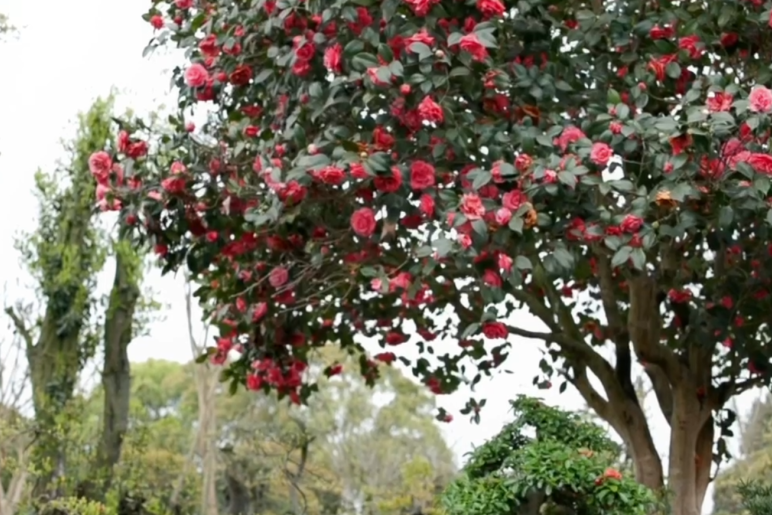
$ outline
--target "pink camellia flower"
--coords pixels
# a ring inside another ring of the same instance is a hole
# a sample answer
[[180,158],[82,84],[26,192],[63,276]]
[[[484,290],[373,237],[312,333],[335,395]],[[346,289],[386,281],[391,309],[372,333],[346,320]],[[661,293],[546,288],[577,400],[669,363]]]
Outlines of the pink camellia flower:
[[198,63],[195,63],[188,68],[185,73],[185,80],[188,86],[195,88],[205,86],[210,78],[209,73],[204,66]]
[[495,216],[496,222],[500,225],[507,225],[512,217],[512,211],[505,207],[501,207],[496,211]]
[[268,307],[265,302],[261,302],[256,305],[254,309],[252,318],[253,322],[258,322],[266,315],[268,311]]
[[748,99],[749,103],[749,109],[754,112],[766,113],[772,111],[772,91],[763,86],[757,86],[752,89]]
[[289,279],[289,273],[287,269],[283,267],[276,267],[270,272],[269,277],[269,282],[274,288],[278,288],[286,284]]
[[556,144],[560,147],[563,152],[565,152],[570,144],[575,142],[581,139],[586,137],[584,133],[578,128],[574,126],[567,126],[562,132],[559,138],[557,138]]
[[469,248],[472,244],[472,240],[470,236],[466,234],[462,234],[458,236],[458,241],[461,246],[465,249]]
[[760,153],[752,153],[748,155],[746,162],[756,171],[763,174],[768,175],[772,175],[772,156],[768,154]]
[[606,166],[610,160],[613,156],[613,151],[609,145],[605,143],[600,142],[594,143],[591,149],[590,158],[592,162],[599,166]]
[[343,47],[338,43],[335,44],[327,48],[324,53],[323,65],[331,72],[337,74],[342,73],[342,61]]
[[486,211],[481,199],[477,194],[470,193],[463,195],[460,208],[461,212],[465,215],[468,220],[479,220],[485,215]]
[[103,151],[99,151],[91,155],[88,162],[90,171],[98,183],[106,183],[113,164],[112,159],[108,153]]
[[500,253],[497,258],[498,267],[508,273],[511,272],[513,265],[513,259],[506,254]]

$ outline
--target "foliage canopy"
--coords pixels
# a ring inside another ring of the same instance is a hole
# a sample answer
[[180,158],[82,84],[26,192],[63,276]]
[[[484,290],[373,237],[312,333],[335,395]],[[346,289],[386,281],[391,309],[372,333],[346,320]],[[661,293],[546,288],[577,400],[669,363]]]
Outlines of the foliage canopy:
[[[181,110],[156,159],[146,159],[146,146],[129,127],[113,150],[91,156],[104,208],[121,209],[126,222],[152,241],[170,270],[183,266],[210,281],[197,292],[221,332],[211,359],[221,363],[233,347],[242,353],[227,369],[232,381],[302,401],[315,388],[302,380],[310,349],[334,341],[353,350],[365,336],[390,349],[376,358],[391,363],[409,340],[424,354],[410,365],[433,392],[451,392],[466,378],[470,361],[485,374],[506,360],[511,335],[545,340],[552,362],[541,363],[542,374],[562,373],[632,449],[638,480],[660,489],[666,476],[632,385],[631,361],[643,363],[672,432],[669,472],[676,514],[697,515],[710,479],[716,416],[725,436],[733,415],[723,412],[728,397],[769,381],[771,214],[768,197],[772,164],[768,143],[772,97],[768,64],[770,9],[762,0],[681,3],[669,0],[583,1],[296,0],[212,1],[177,0],[170,4],[154,2],[146,18],[159,33],[152,45],[170,43],[184,49],[192,62],[174,76]],[[508,316],[523,305],[545,324],[546,333],[525,330]],[[208,101],[217,106],[205,125],[196,129],[183,118],[190,109]],[[363,357],[360,371],[371,382],[379,375],[375,363]],[[459,341],[460,347],[436,346],[438,339]],[[613,366],[599,347],[614,349]],[[590,373],[599,378],[602,393],[589,382]],[[481,404],[473,399],[466,410],[476,414]],[[727,454],[720,438],[716,456]]]

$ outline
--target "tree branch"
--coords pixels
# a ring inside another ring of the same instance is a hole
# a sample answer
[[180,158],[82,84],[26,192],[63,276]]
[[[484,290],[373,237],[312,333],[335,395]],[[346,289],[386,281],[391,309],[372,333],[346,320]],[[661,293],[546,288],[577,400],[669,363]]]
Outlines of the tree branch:
[[26,345],[28,351],[34,347],[34,337],[27,327],[25,322],[21,316],[17,314],[15,310],[8,305],[5,309],[6,314],[10,317],[15,327],[17,333],[21,335]]
[[628,327],[633,346],[638,357],[645,362],[654,364],[660,367],[671,385],[682,382],[684,374],[676,355],[673,351],[660,343],[661,319],[657,297],[657,288],[656,283],[649,275],[641,274],[628,280],[629,290],[630,306],[628,314]]
[[609,402],[600,395],[590,382],[587,375],[586,366],[578,363],[572,366],[573,376],[565,374],[567,379],[579,392],[590,408],[595,412],[604,420],[613,426],[616,426],[611,420],[611,412]]
[[666,375],[659,366],[652,364],[646,364],[644,370],[648,377],[652,385],[656,397],[662,413],[669,425],[670,423],[673,411],[673,397],[671,387]]
[[614,291],[615,287],[612,268],[608,255],[596,246],[594,250],[597,260],[599,279],[599,286],[602,303],[610,331],[610,338],[615,345],[616,357],[615,369],[617,377],[625,393],[629,399],[637,401],[637,396],[632,379],[632,353],[630,349],[630,337],[628,329],[622,317]]
[[610,400],[621,399],[623,393],[612,368],[608,361],[584,341],[578,341],[561,332],[547,333],[535,332],[507,325],[508,330],[513,334],[527,338],[540,339],[546,342],[559,344],[566,354],[565,357],[571,367],[588,367],[598,378],[601,382],[607,395]]
[[555,288],[553,282],[546,277],[546,272],[540,263],[534,266],[534,281],[536,285],[544,290],[550,305],[551,310],[558,319],[563,332],[567,331],[575,340],[583,340],[583,336],[577,325],[573,315],[569,307],[562,301]]
[[764,375],[758,375],[739,382],[734,379],[726,381],[718,385],[713,391],[711,407],[714,410],[721,408],[731,397],[738,395],[750,389],[764,385],[770,379]]

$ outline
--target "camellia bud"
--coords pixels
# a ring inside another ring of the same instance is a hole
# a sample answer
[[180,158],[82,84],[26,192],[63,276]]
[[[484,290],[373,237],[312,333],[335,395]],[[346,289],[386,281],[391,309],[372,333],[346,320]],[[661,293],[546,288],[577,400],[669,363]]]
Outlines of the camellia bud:
[[439,59],[441,59],[445,57],[445,52],[439,49],[435,51],[435,57]]
[[314,144],[309,144],[307,148],[307,152],[310,154],[316,154],[318,151],[318,147]]

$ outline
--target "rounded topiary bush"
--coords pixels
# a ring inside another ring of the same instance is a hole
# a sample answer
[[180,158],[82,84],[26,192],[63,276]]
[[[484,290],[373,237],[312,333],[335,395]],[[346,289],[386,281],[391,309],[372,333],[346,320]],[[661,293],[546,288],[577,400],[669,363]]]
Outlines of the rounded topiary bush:
[[440,499],[447,515],[508,515],[517,513],[522,515],[617,514],[633,515],[646,513],[654,501],[653,493],[618,470],[620,448],[607,437],[603,429],[577,415],[547,406],[537,399],[522,397],[512,402],[516,420],[504,427],[500,433],[473,452],[461,476],[448,487]]

